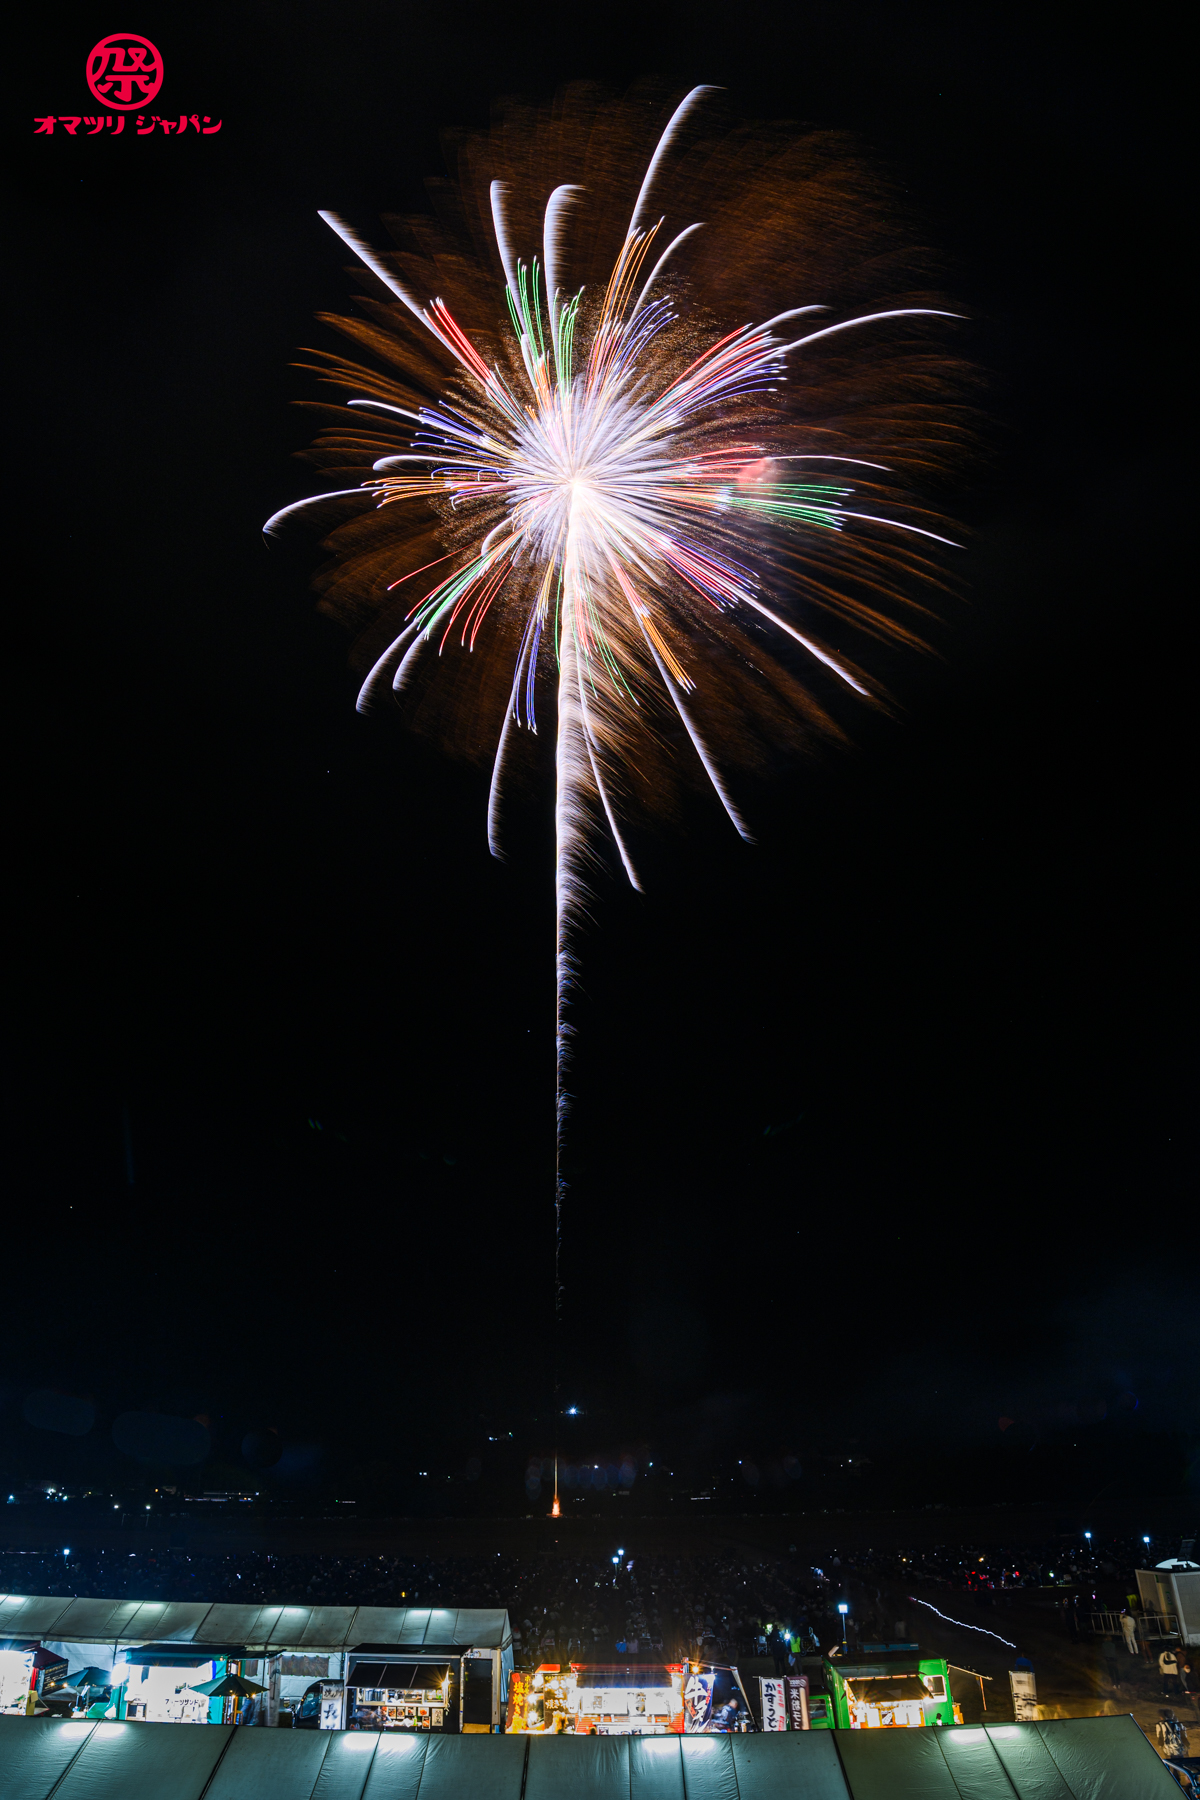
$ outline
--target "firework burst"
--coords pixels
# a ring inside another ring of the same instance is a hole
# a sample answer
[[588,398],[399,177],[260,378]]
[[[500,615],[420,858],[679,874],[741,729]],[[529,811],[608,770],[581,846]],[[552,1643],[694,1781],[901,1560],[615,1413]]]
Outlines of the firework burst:
[[[894,293],[901,257],[881,201],[840,145],[776,134],[697,135],[708,89],[694,89],[639,158],[644,103],[602,103],[586,92],[550,114],[513,116],[487,140],[460,146],[461,181],[434,190],[442,222],[398,221],[399,250],[379,254],[334,214],[321,214],[375,279],[361,319],[332,321],[390,366],[387,376],[318,352],[320,372],[349,396],[319,446],[326,467],[355,473],[356,484],[281,509],[267,531],[310,506],[350,506],[355,515],[333,533],[325,602],[360,625],[369,654],[360,710],[390,691],[429,713],[431,667],[460,659],[442,699],[470,747],[492,756],[488,843],[500,855],[506,782],[547,714],[555,719],[558,1111],[561,1148],[573,936],[598,834],[607,833],[633,886],[640,887],[629,822],[665,789],[668,763],[691,759],[743,839],[750,835],[733,779],[752,745],[789,729],[836,732],[836,696],[878,701],[881,691],[851,653],[850,634],[915,643],[903,614],[948,537],[908,496],[912,473],[944,464],[957,436],[940,358],[929,348],[929,324],[952,315],[920,294]],[[755,304],[767,295],[787,303],[754,323]],[[705,206],[705,222],[679,211],[690,194]],[[854,306],[873,286],[886,304]]]

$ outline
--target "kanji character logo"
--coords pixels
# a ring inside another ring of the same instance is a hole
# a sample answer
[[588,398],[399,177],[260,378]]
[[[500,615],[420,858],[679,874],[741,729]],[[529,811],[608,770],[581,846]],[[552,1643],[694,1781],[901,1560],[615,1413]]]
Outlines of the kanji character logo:
[[151,41],[134,33],[116,33],[106,37],[96,44],[88,56],[86,70],[88,85],[94,97],[106,107],[121,111],[131,111],[145,106],[159,93],[163,78],[163,59]]

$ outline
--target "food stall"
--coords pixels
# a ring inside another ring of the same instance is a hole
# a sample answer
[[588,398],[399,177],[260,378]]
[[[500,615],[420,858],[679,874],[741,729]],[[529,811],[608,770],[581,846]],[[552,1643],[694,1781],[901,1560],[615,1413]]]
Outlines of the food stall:
[[962,1723],[961,1711],[951,1700],[948,1663],[942,1658],[920,1658],[917,1644],[896,1646],[870,1646],[842,1657],[826,1658],[824,1671],[835,1714],[834,1724],[845,1729],[903,1728]]
[[28,1713],[39,1709],[39,1704],[64,1689],[69,1667],[59,1652],[37,1643],[10,1641],[0,1645],[0,1712]]
[[615,1735],[655,1735],[718,1732],[750,1729],[751,1714],[735,1667],[687,1662],[674,1664],[566,1665],[544,1663],[532,1672],[514,1672],[509,1683],[506,1731],[526,1734]]
[[457,1729],[457,1700],[462,1681],[460,1668],[443,1657],[432,1661],[360,1662],[352,1664],[346,1686],[346,1727],[355,1730],[418,1730],[439,1732]]
[[135,1721],[196,1724],[248,1722],[248,1714],[256,1713],[258,1708],[242,1698],[210,1696],[196,1689],[229,1675],[245,1677],[249,1682],[261,1681],[260,1660],[211,1654],[201,1659],[195,1650],[168,1645],[146,1645],[124,1652],[124,1667],[113,1671],[124,1679],[115,1694],[117,1718]]
[[[201,1715],[215,1723],[298,1724],[326,1730],[383,1723],[381,1728],[490,1733],[501,1729],[513,1654],[510,1621],[504,1609],[305,1605],[0,1595],[0,1647],[23,1653],[3,1666],[4,1705],[27,1704],[33,1666],[22,1659],[49,1641],[58,1661],[69,1655],[72,1670],[92,1663],[113,1676],[104,1704],[117,1718],[182,1722]],[[244,1678],[252,1691],[227,1697],[195,1695],[193,1689],[229,1676]]]

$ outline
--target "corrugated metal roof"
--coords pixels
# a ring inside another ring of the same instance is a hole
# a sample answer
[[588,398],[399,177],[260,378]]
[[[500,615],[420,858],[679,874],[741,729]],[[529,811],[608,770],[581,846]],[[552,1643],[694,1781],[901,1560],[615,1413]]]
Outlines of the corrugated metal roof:
[[7,1595],[0,1597],[0,1638],[33,1638],[132,1646],[142,1643],[237,1644],[255,1653],[289,1650],[336,1652],[366,1644],[415,1649],[428,1644],[442,1647],[504,1649],[511,1641],[510,1621],[505,1609],[455,1609],[282,1605],[154,1601],[147,1602]]

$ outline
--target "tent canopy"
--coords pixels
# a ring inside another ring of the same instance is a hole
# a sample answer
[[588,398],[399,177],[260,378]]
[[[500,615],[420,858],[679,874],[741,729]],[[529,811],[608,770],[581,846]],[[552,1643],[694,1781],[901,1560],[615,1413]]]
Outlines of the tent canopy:
[[348,1677],[348,1684],[357,1688],[403,1690],[437,1686],[443,1674],[450,1673],[448,1665],[439,1659],[417,1663],[388,1663],[368,1661],[354,1663]]
[[1178,1800],[1178,1787],[1132,1718],[1122,1716],[1001,1726],[680,1737],[446,1736],[401,1733],[299,1732],[217,1726],[191,1730],[168,1724],[87,1722],[0,1717],[0,1789],[10,1800],[85,1800],[345,1800],[521,1800],[637,1800],[1131,1800]]
[[0,1638],[114,1645],[236,1645],[253,1657],[285,1650],[337,1653],[351,1648],[422,1649],[428,1646],[456,1655],[470,1648],[502,1650],[512,1645],[508,1612],[502,1609],[257,1605],[252,1604],[91,1599],[5,1595],[0,1598]]

